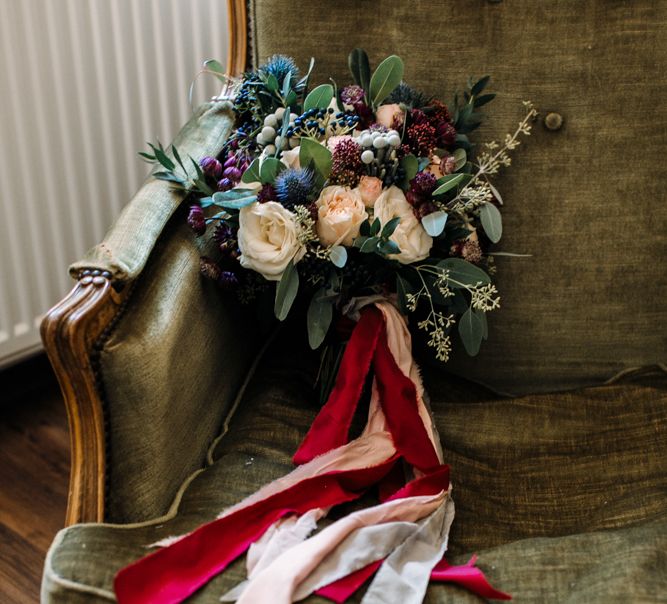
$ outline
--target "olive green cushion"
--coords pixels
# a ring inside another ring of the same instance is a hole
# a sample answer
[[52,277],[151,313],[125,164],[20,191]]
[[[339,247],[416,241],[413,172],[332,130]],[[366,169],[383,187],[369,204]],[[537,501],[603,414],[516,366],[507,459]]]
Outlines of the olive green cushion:
[[448,368],[503,392],[520,393],[561,390],[604,381],[626,368],[667,361],[667,270],[667,205],[664,200],[665,168],[659,158],[665,155],[667,136],[667,80],[656,72],[656,66],[667,62],[667,3],[648,0],[624,2],[561,0],[538,4],[532,0],[467,1],[317,0],[297,4],[290,0],[250,0],[254,64],[277,52],[293,55],[304,69],[312,55],[318,62],[311,82],[325,81],[332,75],[340,86],[350,81],[346,58],[352,47],[366,48],[374,65],[393,52],[405,59],[405,80],[448,102],[470,75],[492,74],[491,89],[499,95],[488,107],[489,121],[474,137],[480,141],[503,136],[521,118],[521,99],[532,99],[543,114],[557,111],[565,120],[559,132],[547,131],[541,123],[516,155],[513,167],[497,181],[505,202],[503,212],[505,227],[500,250],[533,254],[527,259],[499,258],[497,279],[503,308],[489,316],[490,336],[476,360],[458,354]]
[[105,411],[108,421],[106,437],[107,467],[107,489],[105,519],[114,522],[130,522],[148,519],[164,513],[182,481],[203,464],[208,444],[219,431],[224,416],[235,397],[259,348],[258,325],[249,309],[240,307],[235,295],[224,294],[214,283],[203,278],[199,272],[200,249],[186,223],[184,207],[168,223],[141,277],[136,283],[127,304],[104,344],[99,357],[100,377]]
[[[618,384],[557,395],[536,395],[515,399],[501,399],[469,383],[427,371],[425,377],[447,461],[451,464],[457,515],[453,528],[450,552],[455,561],[464,561],[474,551],[480,552],[480,564],[491,580],[514,595],[517,602],[656,602],[667,590],[667,503],[667,380],[663,374],[642,374]],[[43,588],[44,604],[105,601],[117,570],[147,553],[145,545],[168,536],[182,534],[213,518],[224,508],[291,469],[290,458],[317,412],[312,385],[318,362],[303,346],[282,338],[270,349],[247,389],[225,435],[214,448],[214,463],[187,485],[177,515],[140,526],[75,525],[60,532],[47,559]],[[216,603],[222,593],[244,577],[242,559],[193,597],[192,601]],[[436,603],[478,601],[458,588],[432,585],[426,601]]]

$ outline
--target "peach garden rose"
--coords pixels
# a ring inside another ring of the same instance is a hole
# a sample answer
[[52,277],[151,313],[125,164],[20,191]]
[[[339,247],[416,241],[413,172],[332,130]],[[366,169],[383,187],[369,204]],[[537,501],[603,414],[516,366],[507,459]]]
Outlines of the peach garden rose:
[[359,233],[360,225],[369,217],[359,190],[343,186],[328,186],[323,189],[316,203],[318,214],[317,233],[321,243],[328,246],[333,245],[343,245],[350,246]]

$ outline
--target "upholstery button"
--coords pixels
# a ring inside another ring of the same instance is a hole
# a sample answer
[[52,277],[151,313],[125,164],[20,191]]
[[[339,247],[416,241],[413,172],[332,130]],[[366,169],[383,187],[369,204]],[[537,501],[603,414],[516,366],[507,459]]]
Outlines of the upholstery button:
[[562,126],[564,121],[562,116],[558,113],[554,112],[550,112],[545,116],[544,121],[544,125],[548,130],[555,131],[559,130]]

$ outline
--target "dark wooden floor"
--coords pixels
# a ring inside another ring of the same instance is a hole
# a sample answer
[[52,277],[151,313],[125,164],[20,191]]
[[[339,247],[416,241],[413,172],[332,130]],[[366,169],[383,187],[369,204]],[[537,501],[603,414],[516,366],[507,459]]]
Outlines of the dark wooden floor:
[[69,445],[65,411],[56,381],[45,358],[40,356],[4,371],[0,372],[0,604],[21,604],[38,602],[43,561],[47,550],[55,534],[63,525],[66,503],[69,472]]

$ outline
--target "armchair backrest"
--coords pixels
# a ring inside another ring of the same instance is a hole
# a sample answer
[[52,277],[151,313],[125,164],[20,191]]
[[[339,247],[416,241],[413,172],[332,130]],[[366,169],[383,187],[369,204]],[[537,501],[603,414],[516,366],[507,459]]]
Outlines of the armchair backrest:
[[606,380],[628,368],[667,361],[666,306],[667,205],[663,203],[665,180],[661,164],[667,132],[667,81],[659,73],[667,58],[667,4],[645,0],[626,2],[559,0],[546,3],[523,0],[446,2],[378,0],[313,0],[303,3],[290,0],[249,0],[250,62],[256,65],[275,53],[293,55],[304,69],[312,55],[317,61],[312,82],[320,82],[332,75],[340,87],[349,81],[346,56],[353,47],[365,48],[375,65],[387,55],[398,54],[405,60],[407,82],[445,100],[471,76],[490,74],[497,97],[489,107],[489,123],[474,136],[478,142],[501,137],[515,126],[522,113],[521,101],[528,98],[538,106],[542,119],[515,158],[516,167],[501,177],[505,225],[501,251],[531,254],[531,258],[498,258],[498,282],[503,308],[491,318],[490,338],[477,358],[455,357],[448,368],[508,393],[566,389]]

